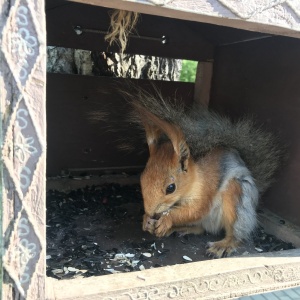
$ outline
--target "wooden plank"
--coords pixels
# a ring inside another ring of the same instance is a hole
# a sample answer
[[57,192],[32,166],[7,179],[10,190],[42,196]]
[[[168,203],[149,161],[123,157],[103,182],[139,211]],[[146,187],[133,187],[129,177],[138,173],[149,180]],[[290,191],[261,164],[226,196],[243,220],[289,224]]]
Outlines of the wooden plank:
[[[2,202],[3,196],[3,174],[2,153],[3,138],[2,125],[2,121],[1,119],[0,126],[0,143],[1,147],[0,152],[0,162],[1,160],[0,167],[0,214],[0,250],[3,254],[4,252],[3,228],[3,200]],[[4,13],[7,4],[2,0],[0,0],[0,32],[2,32],[3,28],[4,27],[6,18],[4,18]],[[3,278],[3,263],[1,258],[0,260],[0,297],[2,300],[2,290],[4,289]],[[0,76],[0,91],[4,90],[3,85],[3,79],[1,75]],[[1,51],[0,52],[0,70],[2,70],[2,65],[1,61],[3,60],[3,55]],[[2,116],[2,107],[0,104],[0,112]],[[2,98],[3,98],[0,93],[0,103],[2,102]]]
[[295,224],[300,225],[300,204],[299,200],[300,188],[299,180],[300,176],[300,142],[299,137],[300,117],[300,87],[299,83],[300,73],[300,40],[283,37],[275,37],[270,39],[228,46],[219,48],[216,54],[214,65],[214,74],[210,106],[235,119],[244,115],[254,116],[258,123],[278,135],[283,147],[287,147],[288,159],[283,164],[274,184],[262,199],[263,205],[270,210]]
[[47,183],[47,190],[57,190],[63,192],[69,192],[72,190],[76,190],[87,186],[98,185],[102,185],[108,183],[116,183],[122,185],[129,185],[138,184],[140,181],[140,175],[134,175],[130,176],[125,174],[110,174],[112,175],[94,176],[83,177],[67,178],[48,178]]
[[[130,125],[128,121],[129,107],[117,91],[118,86],[121,87],[126,80],[107,77],[100,77],[58,74],[48,74],[47,81],[47,136],[48,140],[47,157],[47,175],[59,175],[63,169],[75,174],[86,173],[103,174],[105,169],[113,168],[111,172],[116,172],[121,170],[131,172],[132,167],[141,170],[147,160],[147,147],[144,141],[144,137],[135,126]],[[161,91],[163,95],[172,97],[176,94],[176,98],[181,98],[188,104],[193,101],[194,84],[190,83],[159,81],[154,81]],[[139,85],[143,88],[150,88],[150,80],[135,80],[134,83]],[[131,144],[136,150],[130,152],[118,149],[125,143]],[[91,117],[96,112],[105,117],[96,122],[92,121]]]
[[47,295],[46,299],[69,300],[94,300],[98,299],[109,300],[152,299],[178,299],[182,300],[189,299],[231,299],[254,293],[259,293],[277,289],[281,289],[300,284],[300,249],[271,253],[266,253],[249,256],[226,258],[158,268],[122,274],[114,274],[100,277],[79,278],[67,280],[56,280],[52,278],[47,278],[47,285],[51,290],[52,295]]
[[[194,60],[203,60],[212,59],[214,48],[211,42],[202,37],[201,31],[191,30],[188,22],[144,14],[140,16],[139,21],[136,27],[135,38],[130,38],[127,46],[126,53],[139,54],[171,58],[184,58]],[[111,10],[97,6],[86,5],[75,3],[69,3],[69,4],[56,7],[47,11],[47,41],[48,45],[79,49],[103,51],[116,52],[120,51],[117,45],[110,46],[104,39],[105,34],[108,30],[110,26],[110,18],[109,14]],[[91,29],[101,31],[102,33],[84,32],[78,36],[74,30],[74,26],[80,26],[83,30],[87,30]],[[163,35],[167,38],[162,39]],[[163,39],[167,42],[162,43]]]
[[[159,37],[163,34],[169,36],[169,43],[160,48],[158,43],[153,41],[150,43],[142,39],[139,40],[133,39],[129,43],[127,51],[134,53],[144,53],[154,55],[172,57],[179,57],[204,61],[212,59],[213,55],[206,44],[208,42],[214,45],[220,45],[252,40],[269,37],[269,35],[227,27],[212,24],[196,22],[189,19],[184,21],[176,19],[172,19],[163,17],[156,17],[152,15],[148,15],[147,9],[141,16],[137,26],[137,33],[140,35],[148,35]],[[102,7],[71,3],[67,4],[62,0],[47,1],[47,24],[48,44],[53,45],[103,51],[108,50],[113,52],[120,50],[115,46],[111,48],[103,40],[104,35],[88,34],[83,35],[79,38],[74,36],[74,32],[72,26],[79,25],[83,28],[90,28],[107,30],[109,23],[109,19],[108,14],[111,10]],[[72,23],[68,22],[63,18],[65,14],[70,15],[72,11],[76,11]],[[57,30],[58,27],[66,30]],[[75,16],[78,22],[75,22]]]
[[279,216],[273,213],[267,209],[264,209],[259,212],[259,220],[260,224],[264,229],[267,233],[274,235],[281,240],[286,242],[288,243],[292,243],[295,247],[300,248],[300,227],[296,225],[284,220]]
[[[0,249],[1,253],[4,253],[4,247],[5,243],[4,236],[4,218],[3,214],[5,209],[5,205],[3,199],[3,194],[4,190],[3,185],[3,171],[4,167],[2,162],[3,158],[2,157],[3,133],[2,123],[3,107],[1,103],[3,103],[3,94],[1,91],[0,96],[0,111],[1,115],[0,130],[0,143],[1,147],[0,152]],[[8,3],[4,0],[0,0],[0,32],[2,33],[4,27],[6,23],[7,17],[4,15],[8,8]],[[5,294],[7,295],[12,294],[8,291],[6,291],[8,286],[4,284],[3,279],[4,268],[3,267],[3,261],[4,260],[0,259],[0,296],[1,300]],[[4,80],[3,75],[5,66],[3,65],[3,61],[4,57],[2,52],[0,48],[0,90],[5,92],[4,85]],[[0,43],[1,45],[2,38],[0,34]]]
[[1,249],[4,274],[4,286],[0,287],[3,299],[44,299],[45,291],[45,254],[46,250],[45,215],[45,203],[46,125],[45,100],[46,70],[46,39],[44,5],[44,1],[0,1],[0,46],[0,89],[1,135],[3,139],[1,143],[1,175],[3,182],[1,200],[1,207],[3,214],[1,236]]
[[170,1],[166,0],[146,0],[142,1],[138,0],[74,0],[74,1],[96,6],[101,6],[138,12],[192,21],[207,23],[224,26],[265,33],[278,35],[282,35],[300,38],[300,10],[296,3],[288,0],[268,1],[248,1],[246,6],[243,1],[225,0],[174,0]]

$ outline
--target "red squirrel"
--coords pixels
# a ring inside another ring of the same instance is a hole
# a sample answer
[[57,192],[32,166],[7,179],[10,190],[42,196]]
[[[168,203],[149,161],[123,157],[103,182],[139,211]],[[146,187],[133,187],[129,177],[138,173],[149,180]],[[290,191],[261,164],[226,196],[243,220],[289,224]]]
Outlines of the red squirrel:
[[224,229],[226,235],[222,240],[208,243],[208,254],[217,258],[227,256],[233,253],[243,240],[249,239],[257,224],[257,217],[256,210],[260,196],[269,186],[273,179],[274,173],[278,167],[282,152],[275,138],[269,133],[263,131],[254,125],[251,120],[243,119],[234,123],[229,118],[221,116],[200,105],[187,109],[177,103],[166,100],[158,93],[152,95],[144,91],[140,91],[136,97],[130,97],[130,101],[134,109],[134,120],[141,125],[144,129],[149,150],[149,158],[141,177],[141,186],[145,213],[143,219],[143,230],[148,231],[158,237],[168,236],[175,231],[184,234],[201,234],[206,231],[215,234]]

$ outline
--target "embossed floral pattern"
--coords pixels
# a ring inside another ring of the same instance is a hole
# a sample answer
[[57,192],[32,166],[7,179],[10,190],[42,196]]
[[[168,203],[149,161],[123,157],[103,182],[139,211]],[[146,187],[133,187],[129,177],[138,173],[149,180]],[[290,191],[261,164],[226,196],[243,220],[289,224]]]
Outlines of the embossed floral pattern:
[[[6,212],[4,225],[6,249],[3,258],[3,265],[7,275],[14,284],[14,291],[10,288],[4,290],[3,298],[11,299],[20,295],[27,299],[34,299],[45,292],[45,279],[36,273],[42,274],[45,267],[44,261],[39,258],[45,255],[43,246],[45,219],[44,215],[45,201],[44,183],[45,169],[43,164],[38,163],[45,155],[45,143],[44,128],[35,128],[40,125],[37,118],[45,118],[45,94],[44,87],[46,67],[45,60],[46,49],[44,33],[44,8],[43,1],[13,0],[0,5],[6,12],[1,14],[0,27],[2,31],[0,39],[0,65],[4,75],[1,79],[5,82],[1,90],[1,111],[4,119],[3,134],[4,139],[2,147],[3,151],[3,171],[4,175],[3,208]],[[40,180],[37,184],[35,179],[37,172]],[[39,68],[37,72],[36,68],[37,64]]]

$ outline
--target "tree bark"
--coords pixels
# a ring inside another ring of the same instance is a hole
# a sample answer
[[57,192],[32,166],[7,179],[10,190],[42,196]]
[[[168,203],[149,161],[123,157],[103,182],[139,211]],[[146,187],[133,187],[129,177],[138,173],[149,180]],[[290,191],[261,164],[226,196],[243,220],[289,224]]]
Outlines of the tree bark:
[[181,66],[181,60],[149,56],[125,54],[121,54],[106,52],[71,49],[55,47],[48,47],[47,51],[48,57],[47,72],[87,75],[106,76],[140,79],[162,80],[173,81],[178,81],[180,76]]

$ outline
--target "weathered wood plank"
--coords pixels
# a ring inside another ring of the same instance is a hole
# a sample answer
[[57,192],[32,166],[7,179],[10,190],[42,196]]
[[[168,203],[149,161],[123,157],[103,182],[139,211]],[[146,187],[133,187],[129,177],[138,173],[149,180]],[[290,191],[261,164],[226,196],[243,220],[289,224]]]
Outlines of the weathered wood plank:
[[226,0],[167,0],[73,0],[77,2],[107,7],[135,11],[150,14],[213,24],[272,34],[289,36],[300,38],[300,8],[297,1],[289,0],[279,0],[275,1],[259,0],[244,1]]
[[287,221],[285,221],[283,225],[282,218],[279,216],[273,213],[267,209],[263,209],[259,214],[259,219],[260,223],[266,232],[267,232],[274,235],[278,238],[286,242],[292,243],[295,247],[300,248],[300,227],[294,224]]
[[194,101],[205,106],[208,106],[209,104],[211,85],[212,78],[213,74],[213,63],[211,62],[199,62],[197,68],[196,79],[195,83],[194,96]]
[[3,213],[2,224],[3,228],[1,253],[3,253],[4,285],[1,290],[3,299],[45,299],[45,244],[46,240],[45,229],[45,190],[46,138],[45,132],[46,126],[45,101],[46,67],[46,45],[44,1],[21,1],[0,1],[0,28],[1,32],[0,49],[0,85],[1,136],[1,173],[3,170],[3,181],[1,202]]
[[235,119],[245,115],[253,116],[257,122],[279,136],[279,141],[287,152],[287,158],[283,163],[274,183],[263,197],[262,202],[265,207],[296,224],[300,226],[300,220],[299,216],[300,208],[299,196],[300,190],[299,180],[300,176],[300,146],[299,133],[300,121],[299,117],[300,109],[300,104],[299,100],[300,90],[299,80],[300,76],[300,40],[283,37],[274,37],[269,39],[252,42],[221,47],[217,51],[214,63],[214,73],[210,103],[211,108],[217,110]]
[[47,285],[49,289],[48,300],[92,300],[96,299],[109,300],[156,299],[229,299],[253,293],[260,293],[276,289],[281,289],[300,284],[300,249],[272,253],[265,253],[254,256],[247,256],[206,261],[177,265],[170,267],[164,267],[123,274],[114,274],[100,277],[79,278],[67,280],[56,280],[52,278],[47,278]]
[[[184,21],[142,14],[128,42],[125,53],[148,55],[170,58],[182,58],[194,60],[205,61],[213,58],[214,46],[210,41],[203,37],[203,33],[208,36],[205,29],[199,30],[199,28],[190,28],[191,25]],[[47,11],[47,43],[51,46],[57,46],[69,48],[113,52],[120,52],[119,46],[114,43],[111,47],[104,38],[110,27],[110,9],[97,6],[85,5],[78,3],[69,3],[69,4],[56,7]],[[75,26],[80,26],[82,33],[77,35],[74,30]],[[93,32],[88,31],[93,29]]]
[[[141,171],[146,162],[148,148],[139,130],[128,122],[129,107],[117,89],[123,87],[126,79],[119,78],[57,74],[47,74],[47,116],[48,120],[47,133],[48,146],[47,161],[48,165],[47,172],[49,176],[61,175],[61,170],[70,171],[73,175],[86,172],[99,174],[110,170],[115,171],[119,170],[126,171],[132,171],[132,166]],[[193,102],[194,87],[192,83],[161,81],[153,81],[164,96],[175,96],[189,104]],[[145,89],[152,89],[149,80],[134,80],[134,83]],[[131,151],[119,149],[125,144],[132,147]],[[92,120],[95,115],[98,120]]]

